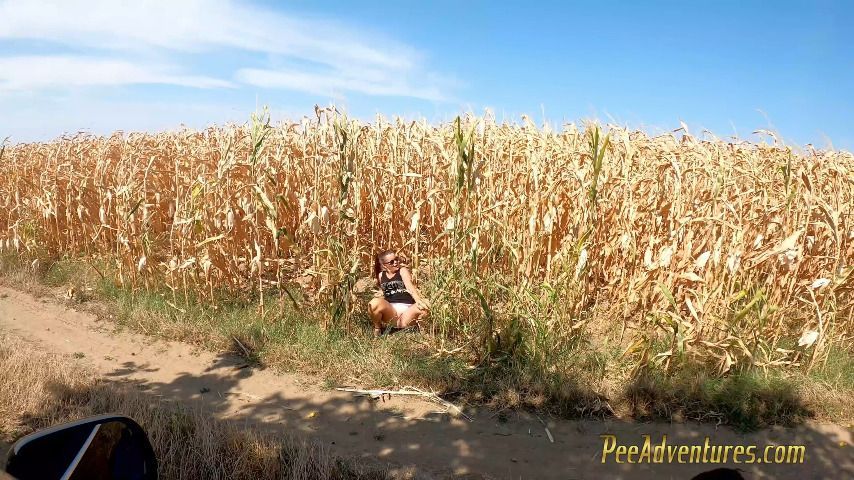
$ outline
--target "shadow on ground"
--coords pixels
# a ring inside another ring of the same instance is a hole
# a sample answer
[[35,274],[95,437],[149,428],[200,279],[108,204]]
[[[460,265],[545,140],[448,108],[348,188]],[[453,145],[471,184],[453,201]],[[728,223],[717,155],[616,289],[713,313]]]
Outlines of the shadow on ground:
[[[702,445],[707,436],[711,445],[757,445],[758,458],[765,445],[806,445],[805,465],[734,464],[731,459],[724,465],[743,470],[745,478],[843,478],[854,474],[850,444],[852,432],[806,424],[790,429],[776,427],[748,434],[706,424],[679,424],[631,423],[614,420],[592,421],[543,420],[523,412],[510,413],[509,418],[468,408],[473,422],[441,412],[438,404],[435,413],[423,412],[416,418],[407,413],[406,400],[396,396],[399,408],[390,408],[378,400],[335,392],[317,396],[274,392],[260,397],[244,390],[249,380],[258,375],[264,382],[270,373],[248,365],[242,357],[219,355],[202,374],[183,373],[167,383],[150,382],[128,379],[131,374],[157,371],[157,367],[146,363],[122,362],[106,376],[112,381],[124,383],[141,392],[153,404],[179,402],[226,422],[276,435],[287,433],[316,441],[335,455],[390,467],[392,474],[409,471],[415,478],[520,478],[529,479],[608,478],[659,478],[685,479],[722,465],[636,464],[616,464],[613,454],[602,464],[603,435],[614,435],[621,445],[644,445],[644,435],[649,435],[653,446],[660,445],[665,434],[667,445]],[[54,394],[63,398],[96,393],[69,390],[66,386],[56,386]]]

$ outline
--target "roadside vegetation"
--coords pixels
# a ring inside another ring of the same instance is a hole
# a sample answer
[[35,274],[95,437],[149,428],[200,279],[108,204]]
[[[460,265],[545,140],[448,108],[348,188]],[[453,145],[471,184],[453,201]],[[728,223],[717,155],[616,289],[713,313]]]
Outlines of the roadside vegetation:
[[[320,108],[315,118],[273,127],[260,115],[247,126],[153,135],[75,136],[49,143],[6,146],[0,166],[0,243],[6,278],[33,276],[45,284],[66,289],[70,299],[86,305],[91,298],[107,302],[116,323],[136,330],[233,352],[265,366],[319,375],[329,383],[379,387],[411,385],[442,391],[447,397],[502,409],[527,408],[572,417],[632,416],[637,418],[715,421],[750,429],[817,418],[845,420],[844,400],[854,394],[854,223],[854,156],[847,152],[797,151],[778,142],[757,144],[681,134],[655,137],[615,128],[569,126],[559,133],[532,125],[497,124],[489,117],[469,117],[441,125],[379,121],[368,126]],[[372,293],[372,253],[390,246],[401,251],[433,307],[422,331],[370,338],[365,306]]]

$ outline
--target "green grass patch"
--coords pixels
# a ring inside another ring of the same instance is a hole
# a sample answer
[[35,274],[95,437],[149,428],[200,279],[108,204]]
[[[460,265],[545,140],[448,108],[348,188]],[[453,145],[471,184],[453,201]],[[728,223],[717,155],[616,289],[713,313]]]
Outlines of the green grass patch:
[[41,275],[41,280],[46,286],[53,287],[58,287],[72,284],[82,274],[82,270],[87,267],[74,260],[66,259],[61,259],[51,262],[47,262]]
[[810,377],[815,380],[824,382],[833,388],[845,391],[854,391],[854,354],[850,351],[838,348],[830,351],[826,361],[820,364],[810,373]]
[[633,417],[642,420],[676,418],[729,424],[743,431],[748,431],[773,425],[794,425],[814,416],[815,412],[801,397],[796,379],[777,372],[764,373],[757,370],[741,370],[722,377],[709,375],[700,367],[690,369],[686,368],[673,375],[668,375],[655,371],[648,371],[626,386],[624,396]]
[[[796,370],[738,370],[722,376],[686,362],[669,372],[653,367],[633,376],[633,364],[621,354],[623,348],[616,344],[595,344],[586,336],[575,336],[557,343],[543,330],[528,330],[515,320],[497,332],[470,330],[468,345],[457,337],[405,331],[374,338],[367,318],[358,313],[347,322],[328,322],[329,309],[309,306],[296,291],[297,306],[286,296],[266,295],[265,316],[260,316],[257,302],[249,294],[244,301],[226,293],[209,302],[168,290],[132,289],[117,286],[108,274],[105,278],[84,262],[65,259],[44,264],[42,269],[34,272],[25,261],[2,257],[2,274],[28,272],[46,286],[91,286],[94,298],[105,302],[112,320],[118,325],[148,335],[190,343],[207,349],[239,355],[250,365],[315,376],[327,388],[344,385],[371,388],[392,388],[410,385],[439,392],[460,403],[487,405],[497,409],[525,409],[572,418],[601,418],[618,414],[642,420],[694,420],[729,424],[746,431],[774,424],[793,425],[811,417],[846,418],[845,394],[854,391],[854,357],[845,349],[837,348],[807,376]],[[469,328],[462,318],[451,320],[462,328]],[[446,319],[433,319],[440,327]]]

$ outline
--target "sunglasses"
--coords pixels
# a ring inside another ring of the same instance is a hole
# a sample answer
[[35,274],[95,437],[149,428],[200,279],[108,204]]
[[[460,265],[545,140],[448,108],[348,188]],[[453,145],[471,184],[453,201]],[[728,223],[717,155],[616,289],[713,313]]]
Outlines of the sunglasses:
[[398,258],[394,258],[394,259],[388,261],[382,262],[385,265],[394,265],[399,264],[399,260]]

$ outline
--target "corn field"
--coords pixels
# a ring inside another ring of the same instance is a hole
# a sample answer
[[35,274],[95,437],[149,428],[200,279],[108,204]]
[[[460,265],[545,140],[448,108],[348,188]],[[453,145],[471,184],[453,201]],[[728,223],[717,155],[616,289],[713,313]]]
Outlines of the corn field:
[[847,152],[791,149],[769,134],[772,143],[727,142],[708,133],[653,136],[612,126],[568,125],[558,132],[523,119],[523,124],[497,123],[492,116],[468,116],[446,124],[378,120],[368,124],[346,118],[332,109],[317,109],[313,117],[274,126],[261,114],[246,125],[156,134],[75,135],[44,143],[5,145],[0,160],[0,247],[36,262],[65,255],[110,261],[117,282],[132,289],[168,288],[179,303],[191,295],[214,302],[219,291],[235,292],[259,303],[259,314],[291,287],[313,293],[312,301],[338,304],[336,319],[361,309],[352,296],[360,278],[369,277],[374,252],[395,247],[409,259],[417,280],[433,303],[432,336],[489,339],[496,331],[531,339],[527,354],[548,356],[548,344],[610,337],[638,365],[675,366],[679,358],[692,358],[726,372],[734,365],[812,367],[832,348],[851,349],[854,275],[854,156]]

